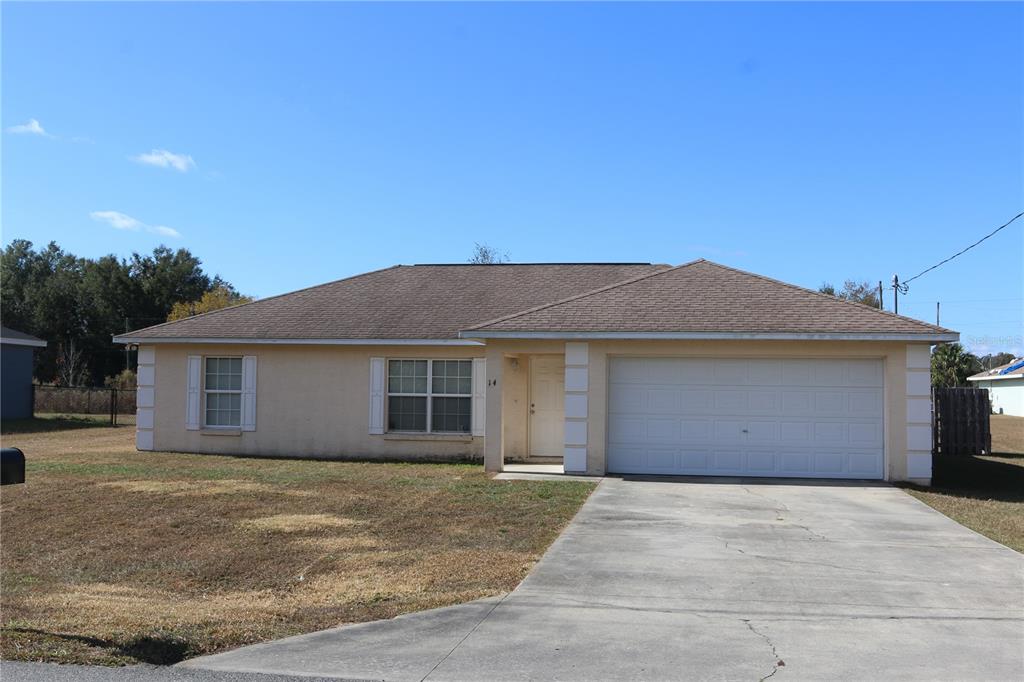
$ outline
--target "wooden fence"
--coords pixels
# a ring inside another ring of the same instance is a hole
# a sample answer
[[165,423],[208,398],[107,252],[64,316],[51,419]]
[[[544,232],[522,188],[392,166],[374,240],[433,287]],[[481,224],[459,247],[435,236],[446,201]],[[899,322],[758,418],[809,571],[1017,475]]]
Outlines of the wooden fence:
[[975,388],[933,388],[933,455],[971,456],[991,453],[990,408],[988,390]]

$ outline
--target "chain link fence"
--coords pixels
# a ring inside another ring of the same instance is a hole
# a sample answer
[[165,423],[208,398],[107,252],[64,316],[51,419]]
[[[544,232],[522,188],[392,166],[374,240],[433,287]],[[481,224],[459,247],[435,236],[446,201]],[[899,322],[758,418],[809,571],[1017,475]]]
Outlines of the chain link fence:
[[68,387],[45,385],[33,385],[33,416],[59,415],[64,416],[89,416],[104,417],[112,425],[135,423],[137,390],[100,387]]

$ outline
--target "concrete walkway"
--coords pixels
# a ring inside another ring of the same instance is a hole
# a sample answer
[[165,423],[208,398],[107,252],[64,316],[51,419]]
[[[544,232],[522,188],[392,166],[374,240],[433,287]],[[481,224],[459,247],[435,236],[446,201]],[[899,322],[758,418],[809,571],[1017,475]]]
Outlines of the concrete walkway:
[[506,597],[266,643],[182,663],[192,668],[367,679],[428,680],[793,679],[1024,679],[1024,556],[973,533],[893,487],[876,485],[718,480],[605,480],[527,579]]

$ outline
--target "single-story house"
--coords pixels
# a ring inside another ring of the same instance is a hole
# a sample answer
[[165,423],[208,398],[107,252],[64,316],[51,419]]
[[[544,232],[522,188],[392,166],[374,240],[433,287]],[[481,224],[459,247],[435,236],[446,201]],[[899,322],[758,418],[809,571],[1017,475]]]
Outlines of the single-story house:
[[930,482],[931,472],[929,345],[958,340],[957,332],[700,259],[677,267],[645,263],[453,265],[397,266],[117,336],[116,341],[139,346],[137,448],[147,450],[285,457],[358,458],[482,459],[487,471],[500,472],[507,461],[538,457],[562,462],[565,472],[877,479]]
[[1018,416],[1024,416],[1024,357],[1020,357],[1004,365],[974,375],[966,379],[976,388],[988,388],[992,412],[999,414]]
[[31,418],[33,414],[33,380],[34,350],[48,345],[43,340],[23,332],[0,326],[0,419],[20,419]]

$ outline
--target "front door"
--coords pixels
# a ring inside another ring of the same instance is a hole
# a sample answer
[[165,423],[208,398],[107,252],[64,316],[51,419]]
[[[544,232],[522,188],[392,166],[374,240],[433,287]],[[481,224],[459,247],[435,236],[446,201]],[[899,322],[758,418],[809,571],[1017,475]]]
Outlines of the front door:
[[564,441],[564,358],[560,356],[533,356],[530,361],[530,457],[562,457]]

